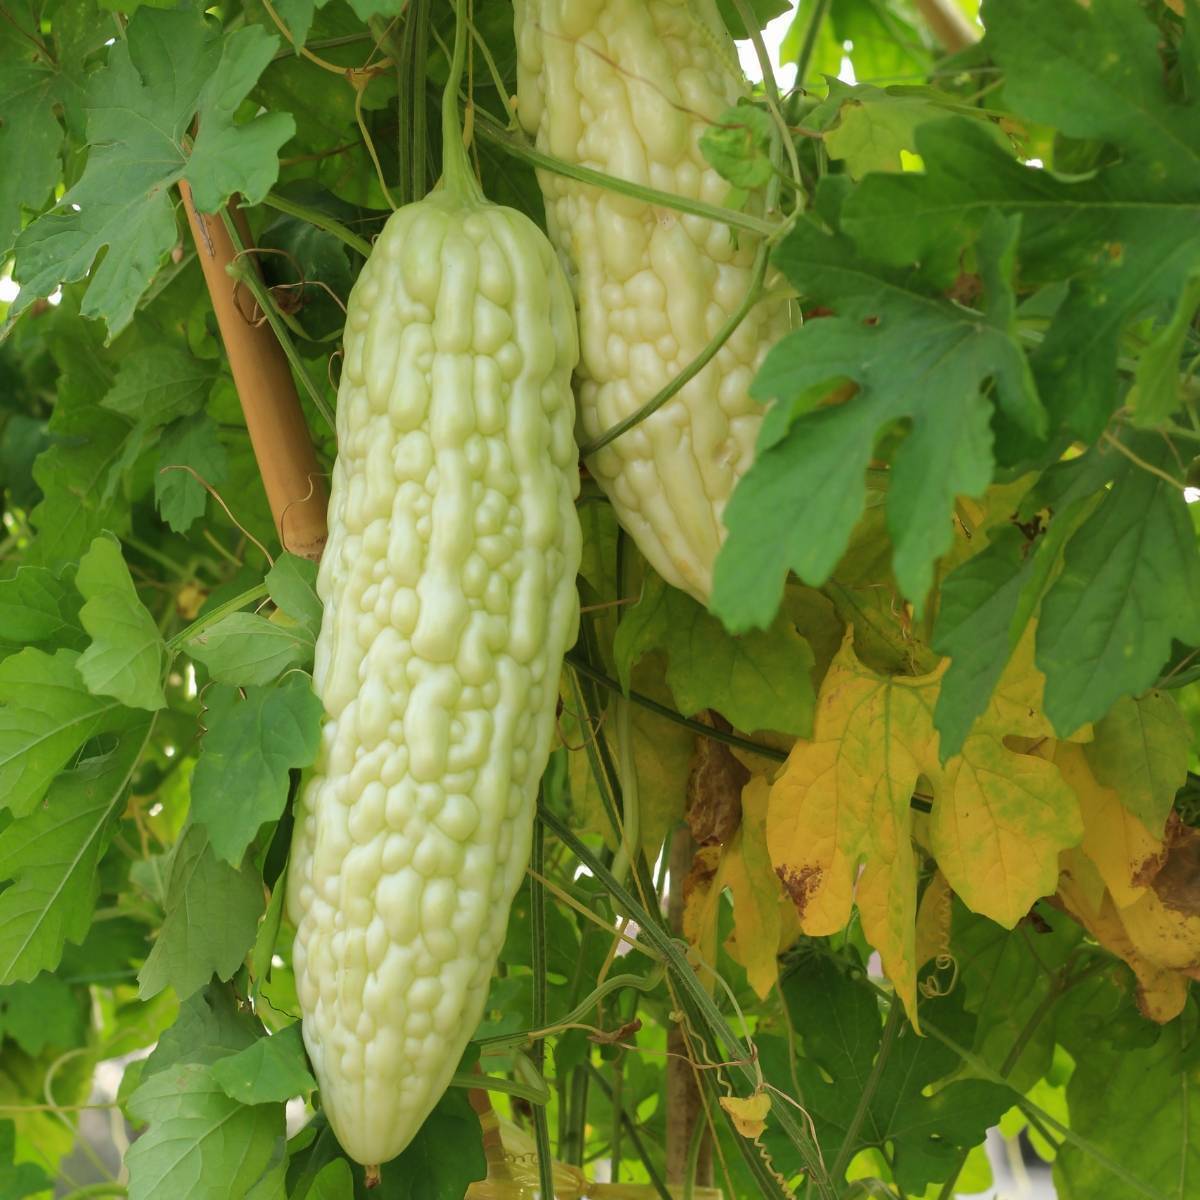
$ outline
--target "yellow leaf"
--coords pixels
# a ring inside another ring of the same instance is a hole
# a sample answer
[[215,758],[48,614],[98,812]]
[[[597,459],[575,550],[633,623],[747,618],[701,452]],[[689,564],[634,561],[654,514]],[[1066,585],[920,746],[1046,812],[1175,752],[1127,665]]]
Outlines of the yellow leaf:
[[719,877],[722,849],[718,844],[698,847],[684,883],[684,897],[682,917],[682,930],[687,941],[696,948],[703,960],[711,966],[716,966],[716,932],[723,885]]
[[720,1096],[719,1101],[723,1109],[728,1112],[738,1132],[744,1137],[751,1140],[757,1139],[766,1129],[766,1118],[770,1109],[770,1095],[764,1091],[747,1098]]
[[723,865],[726,882],[733,892],[734,931],[725,949],[746,969],[748,981],[759,997],[765,999],[779,978],[777,958],[783,940],[781,888],[772,866],[766,840],[766,817],[770,788],[763,778],[754,778],[744,788],[742,794],[742,825],[728,849]]
[[935,796],[930,825],[931,845],[938,864],[955,891],[970,908],[1012,929],[1038,898],[1055,891],[1059,851],[1079,843],[1083,832],[1077,799],[1053,764],[1032,756],[1014,753],[1005,742],[1006,736],[1039,737],[1053,733],[1040,707],[1043,678],[1033,664],[1033,630],[1023,638],[998,684],[991,703],[964,743],[962,753],[939,768],[936,762],[926,765]]
[[763,779],[752,779],[742,792],[742,823],[724,847],[717,845],[699,847],[684,887],[683,933],[708,964],[716,964],[716,935],[722,894],[726,888],[732,893],[734,930],[726,950],[746,969],[748,980],[759,996],[765,998],[778,979],[777,958],[781,939],[780,888],[770,862],[765,839],[765,816],[769,787]]
[[919,966],[949,952],[951,932],[952,910],[952,892],[940,869],[928,884],[921,898],[916,921],[915,944],[915,962]]
[[929,842],[949,885],[974,910],[1012,928],[1038,899],[1056,888],[1059,851],[1079,842],[1082,832],[1078,802],[1053,763],[1021,753],[1006,744],[1006,737],[1040,738],[1052,732],[1040,708],[1043,679],[1033,665],[1032,632],[1017,649],[989,707],[977,723],[960,755],[940,764],[932,715],[944,666],[922,677],[881,676],[860,663],[849,635],[831,665],[819,693],[812,740],[798,740],[771,791],[766,834],[773,863],[795,905],[804,932],[817,937],[844,929],[856,901],[865,933],[910,1015],[914,1016],[917,968],[915,878],[910,800],[920,778],[928,782],[934,797],[929,824]]
[[1121,802],[1117,792],[1100,784],[1093,774],[1083,748],[1073,744],[1053,743],[1053,760],[1065,781],[1074,791],[1079,801],[1084,827],[1082,848],[1098,869],[1118,908],[1124,908],[1136,902],[1146,892],[1146,882],[1158,869],[1165,853],[1165,847]]
[[1056,902],[1079,921],[1095,940],[1125,961],[1138,979],[1138,1006],[1147,1017],[1159,1023],[1166,1023],[1181,1012],[1187,1000],[1188,982],[1185,975],[1153,961],[1145,956],[1127,932],[1123,919],[1095,866],[1081,849],[1064,851]]

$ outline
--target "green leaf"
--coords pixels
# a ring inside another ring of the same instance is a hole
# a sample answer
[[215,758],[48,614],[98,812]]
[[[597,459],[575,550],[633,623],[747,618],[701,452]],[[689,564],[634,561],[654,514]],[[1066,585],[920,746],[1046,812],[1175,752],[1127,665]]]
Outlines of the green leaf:
[[[830,157],[845,162],[847,171],[855,180],[870,172],[900,172],[903,168],[901,151],[917,152],[916,131],[923,123],[948,116],[946,107],[925,96],[906,94],[899,88],[896,94],[868,85],[849,87],[839,83],[837,89],[839,107],[837,123],[825,132],[824,141]],[[1009,143],[997,125],[982,120],[979,127],[990,135],[1000,149],[1011,155]]]
[[123,711],[117,701],[88,693],[76,668],[79,655],[63,649],[51,655],[30,647],[0,662],[0,725],[0,799],[18,817],[30,812],[42,797],[51,781],[88,739],[121,719]]
[[1137,363],[1136,384],[1129,397],[1135,424],[1139,426],[1152,426],[1171,416],[1180,406],[1180,357],[1189,336],[1200,301],[1200,270],[1188,279],[1180,294],[1175,308],[1169,319],[1142,351]]
[[78,995],[65,983],[52,974],[43,972],[30,981],[10,984],[0,988],[0,1038],[9,1037],[31,1055],[39,1055],[48,1046],[61,1050],[81,1045],[85,1035],[84,1011]]
[[323,604],[316,590],[317,566],[312,561],[284,552],[276,560],[265,579],[272,600],[282,611],[307,630],[315,641],[320,629],[323,613]]
[[189,1063],[211,1064],[226,1056],[236,1054],[253,1045],[262,1035],[262,1026],[248,1011],[240,1007],[231,987],[218,984],[210,984],[181,1003],[176,1020],[160,1037],[153,1051],[146,1060],[142,1075],[143,1081],[173,1066]]
[[[23,285],[13,313],[62,284],[92,274],[80,309],[84,316],[104,318],[111,338],[123,329],[178,235],[170,189],[183,178],[191,185],[199,209],[214,212],[236,191],[250,204],[258,203],[278,176],[277,150],[295,130],[291,116],[272,112],[235,127],[232,116],[275,52],[279,40],[257,25],[224,34],[194,10],[158,11],[142,7],[131,17],[125,34],[109,51],[107,66],[89,77],[87,93],[89,157],[82,176],[55,207],[22,232],[17,242],[15,276]],[[194,118],[200,128],[189,158],[187,144]],[[92,271],[98,253],[106,248],[102,263]]]
[[[1195,1037],[1196,1011],[1194,1000],[1181,1016],[1165,1027],[1153,1045],[1142,1047],[1109,1044],[1100,1039],[1089,1041],[1086,1052],[1080,1055],[1067,1089],[1071,1128],[1161,1196],[1174,1200],[1189,1200],[1194,1194],[1194,1181],[1200,1177],[1200,1103],[1196,1103],[1200,1080],[1200,1041]],[[1145,1192],[1120,1180],[1085,1150],[1066,1142],[1060,1151],[1054,1165],[1054,1182],[1061,1200],[1144,1200]]]
[[349,1162],[343,1158],[337,1158],[326,1164],[313,1180],[311,1188],[305,1193],[306,1200],[354,1200],[354,1186],[353,1177]]
[[639,603],[625,610],[615,638],[613,652],[621,685],[628,691],[633,666],[647,653],[660,647],[670,657],[666,677],[679,711],[687,716],[714,707],[737,728],[749,731],[770,729],[804,736],[811,732],[815,695],[812,686],[813,655],[809,646],[783,614],[766,631],[754,631],[739,637],[731,636],[716,619],[689,596],[663,583],[658,576],[648,571]]
[[[1200,616],[1194,600],[1200,593],[1200,553],[1181,490],[1139,466],[1122,458],[1112,488],[1089,519],[1067,542],[1062,571],[1043,601],[1037,637],[1037,664],[1046,676],[1044,711],[1062,736],[1104,716],[1119,698],[1147,690],[1155,681],[1176,637],[1190,646],[1200,642]],[[1169,446],[1148,434],[1123,440],[1146,464],[1170,471],[1175,465]]]
[[216,856],[236,866],[263,823],[278,819],[286,804],[290,770],[312,765],[320,742],[321,702],[314,694],[309,676],[293,675],[275,688],[248,688],[243,700],[234,688],[218,688],[207,694],[206,732],[192,781],[192,817],[208,829],[209,841]]
[[1016,162],[998,149],[976,122],[963,117],[924,125],[916,134],[926,173],[870,177],[847,202],[843,227],[860,243],[895,264],[918,262],[948,283],[957,274],[961,247],[991,208],[1021,216],[1021,278],[1026,285],[1069,279],[1069,289],[1033,359],[1038,386],[1053,423],[1090,442],[1098,435],[1119,400],[1117,365],[1122,332],[1136,316],[1174,311],[1200,264],[1200,132],[1195,88],[1170,86],[1160,53],[1161,33],[1141,7],[1114,0],[1048,6],[1036,0],[990,0],[984,10],[988,51],[1005,72],[1004,95],[1016,112],[1074,137],[1110,143],[1117,151],[1107,164],[1079,179],[1063,179]]
[[6,646],[17,648],[33,643],[48,643],[53,648],[82,649],[87,642],[78,624],[79,601],[73,589],[61,578],[49,569],[33,566],[22,566],[10,579],[0,580],[0,652]]
[[49,198],[60,173],[59,151],[63,140],[63,131],[53,111],[57,81],[55,72],[41,63],[21,63],[9,61],[0,67],[0,112],[5,113],[0,129],[0,160],[6,167],[0,174],[0,260],[5,259],[20,228],[22,206],[36,210]]
[[12,1120],[0,1120],[0,1194],[8,1200],[22,1200],[26,1197],[50,1190],[54,1182],[47,1177],[39,1166],[28,1162],[14,1163],[15,1137],[15,1127]]
[[57,968],[66,942],[82,943],[88,931],[100,883],[97,869],[122,812],[130,779],[153,726],[148,725],[126,734],[111,755],[90,759],[53,782],[46,804],[6,827],[0,840],[0,879],[13,881],[0,894],[0,984],[32,979],[39,971]]
[[[1013,1102],[1008,1088],[977,1080],[960,1080],[933,1087],[959,1068],[958,1056],[931,1037],[919,1037],[905,1021],[889,1047],[884,1043],[876,1002],[866,990],[846,979],[829,959],[806,960],[784,979],[783,992],[792,1021],[803,1043],[803,1053],[794,1063],[796,1077],[826,1163],[833,1164],[849,1131],[865,1088],[873,1087],[851,1148],[886,1147],[894,1154],[895,1180],[911,1195],[923,1194],[929,1184],[945,1180],[955,1168],[959,1153],[982,1142],[988,1129]],[[921,1016],[958,1041],[969,1043],[974,1022],[962,1010],[961,992],[922,1003]],[[790,1078],[786,1063],[773,1066],[777,1084]],[[786,1056],[786,1048],[775,1041],[767,1064]],[[776,1135],[768,1137],[773,1152],[781,1144]]]
[[427,1118],[413,1140],[401,1155],[384,1165],[382,1171],[383,1194],[401,1200],[446,1200],[464,1195],[470,1183],[485,1178],[487,1171],[479,1119],[471,1106],[464,1089],[450,1087]]
[[1154,833],[1161,832],[1173,805],[1176,792],[1186,781],[1192,732],[1187,719],[1170,693],[1152,690],[1137,698],[1123,696],[1095,726],[1093,740],[1084,746],[1084,753],[1095,776],[1103,784],[1118,791],[1122,805],[1140,819]]
[[158,447],[158,468],[155,478],[155,499],[160,515],[175,533],[185,533],[206,510],[207,493],[200,480],[217,487],[225,480],[228,468],[228,456],[219,439],[215,422],[204,413],[177,420],[166,429]]
[[295,1096],[306,1094],[317,1086],[309,1070],[298,1021],[269,1036],[260,1038],[244,1050],[223,1058],[211,1067],[213,1078],[230,1098],[244,1104],[283,1103]]
[[288,669],[310,665],[315,641],[312,635],[304,626],[281,624],[251,613],[238,612],[225,617],[185,644],[186,653],[206,666],[215,680],[241,685],[261,685],[271,683]]
[[[775,254],[775,261],[811,301],[832,308],[837,316],[810,321],[771,349],[751,389],[761,399],[779,398],[762,436],[769,438],[791,417],[788,433],[762,451],[735,491],[723,516],[730,534],[718,557],[712,607],[734,632],[768,625],[777,609],[789,567],[811,586],[821,587],[835,567],[865,506],[865,474],[881,430],[903,420],[911,424],[893,458],[887,506],[895,575],[904,594],[921,610],[932,580],[933,562],[952,545],[952,512],[956,495],[980,496],[992,479],[992,404],[980,389],[994,379],[999,403],[1024,428],[1039,429],[1042,415],[1026,361],[1014,334],[1011,276],[1016,224],[997,219],[988,224],[978,252],[987,295],[985,313],[976,313],[918,290],[915,281],[860,259],[845,238],[827,236],[808,223],[799,223]],[[858,392],[843,403],[790,413],[792,399],[814,387],[848,379],[857,382]]]
[[92,693],[114,697],[129,706],[154,711],[166,705],[161,679],[166,649],[155,621],[140,601],[121,551],[120,543],[106,534],[96,538],[80,562],[75,584],[85,601],[79,616],[92,641],[75,666]]
[[[1044,904],[1038,906],[1039,923],[1022,922],[1011,931],[984,917],[974,914],[956,899],[953,909],[951,949],[957,964],[965,1009],[977,1017],[971,1048],[998,1072],[1008,1068],[1008,1077],[1018,1091],[1026,1092],[1049,1068],[1055,1042],[1054,1013],[1041,1006],[1051,1000],[1057,972],[1083,938],[1082,930],[1073,920]],[[1007,1061],[1016,1046],[1022,1046],[1018,1059]]]
[[207,1066],[195,1062],[172,1065],[144,1080],[128,1102],[131,1114],[150,1123],[148,1129],[136,1140],[126,1155],[130,1200],[159,1200],[166,1196],[188,1197],[192,1200],[223,1200],[242,1194],[259,1179],[270,1163],[278,1141],[285,1133],[283,1105],[276,1104],[245,1106],[229,1098],[220,1088]]
[[717,121],[707,129],[700,139],[699,146],[706,160],[724,178],[739,188],[748,189],[764,186],[773,174],[770,151],[773,129],[772,119],[765,110],[750,104],[740,104],[725,111]]
[[126,421],[93,405],[89,410],[68,410],[60,421],[57,412],[53,431],[63,439],[38,457],[32,471],[44,497],[29,516],[38,533],[27,561],[52,566],[77,560],[101,530],[116,526],[114,494],[106,485],[116,463],[120,461],[130,430]]
[[203,407],[217,375],[216,362],[197,358],[185,349],[169,344],[143,348],[122,360],[114,385],[101,402],[103,407],[149,427],[165,425],[178,418],[193,414]]
[[193,824],[174,849],[163,927],[138,976],[140,997],[145,1001],[170,985],[182,1001],[206,984],[213,974],[227,980],[236,971],[253,942],[258,920],[264,909],[260,877],[251,868],[235,869],[215,857],[204,829]]
[[951,572],[944,581],[932,639],[933,649],[952,658],[940,687],[934,718],[939,734],[939,756],[943,762],[959,753],[976,719],[985,711],[1001,674],[1036,608],[1057,565],[1064,542],[1094,506],[1095,496],[1080,497],[1056,513],[1047,529],[1031,548],[1018,528],[1010,524],[994,532],[989,546]]
[[283,910],[286,894],[287,867],[274,883],[264,916],[258,927],[254,944],[251,952],[250,965],[251,974],[259,991],[270,975],[273,955],[282,922]]

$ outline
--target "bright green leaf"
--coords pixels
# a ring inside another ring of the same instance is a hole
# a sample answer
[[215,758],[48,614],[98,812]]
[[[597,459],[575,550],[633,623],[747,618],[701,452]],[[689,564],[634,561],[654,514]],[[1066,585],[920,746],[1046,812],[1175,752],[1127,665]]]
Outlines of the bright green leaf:
[[319,745],[322,704],[313,692],[309,676],[296,674],[274,688],[246,688],[243,700],[234,688],[223,687],[207,693],[206,731],[192,781],[192,817],[208,829],[210,845],[217,856],[236,867],[262,824],[279,818],[287,799],[290,769],[312,765]]
[[173,852],[164,923],[151,952],[138,975],[141,999],[148,999],[170,985],[182,1001],[206,984],[213,974],[227,980],[240,965],[253,942],[258,921],[264,906],[260,878],[252,868],[235,869],[216,858],[204,829],[195,824],[189,828]]
[[129,706],[154,711],[166,705],[162,679],[165,645],[155,622],[138,597],[118,542],[108,536],[99,536],[81,560],[75,583],[85,602],[80,612],[81,621],[93,640],[75,665],[91,693],[114,697]]
[[267,574],[266,581],[271,598],[281,610],[308,630],[314,641],[319,632],[323,614],[323,605],[316,591],[317,566],[314,562],[285,552],[279,556]]
[[121,720],[122,707],[113,699],[88,693],[76,668],[79,655],[62,649],[52,656],[32,647],[0,662],[0,760],[0,800],[19,817],[33,809],[53,779],[89,737]]
[[290,668],[306,666],[311,662],[314,645],[313,635],[303,626],[281,624],[251,613],[238,612],[225,617],[186,643],[185,649],[194,658],[205,665],[215,680],[241,685],[269,684]]
[[0,984],[32,979],[39,971],[57,968],[66,942],[81,943],[87,934],[99,888],[98,865],[109,843],[122,810],[131,776],[149,733],[149,726],[126,735],[112,755],[87,761],[54,782],[46,804],[8,826],[0,839],[0,881],[12,881],[0,894]]
[[244,1050],[221,1059],[211,1067],[212,1076],[229,1097],[243,1104],[283,1103],[295,1096],[306,1094],[317,1085],[309,1072],[299,1023],[294,1023],[270,1036],[260,1038]]
[[229,1098],[219,1087],[207,1066],[200,1063],[180,1063],[160,1071],[141,1083],[128,1104],[133,1115],[149,1122],[149,1128],[138,1138],[126,1155],[130,1200],[160,1200],[167,1196],[187,1197],[191,1200],[229,1200],[230,1196],[243,1195],[263,1174],[285,1129],[283,1106],[277,1104],[246,1106]]

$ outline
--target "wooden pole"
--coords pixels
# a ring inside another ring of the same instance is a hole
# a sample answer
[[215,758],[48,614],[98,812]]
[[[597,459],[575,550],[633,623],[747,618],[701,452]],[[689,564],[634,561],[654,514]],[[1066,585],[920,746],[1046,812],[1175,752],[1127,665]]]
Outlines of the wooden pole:
[[[281,545],[291,553],[319,561],[327,536],[326,518],[327,492],[287,359],[268,324],[253,324],[249,314],[240,307],[234,279],[226,272],[236,252],[219,215],[198,213],[188,184],[181,180],[180,187],[191,228]],[[249,226],[235,199],[228,206],[245,246],[253,246]]]

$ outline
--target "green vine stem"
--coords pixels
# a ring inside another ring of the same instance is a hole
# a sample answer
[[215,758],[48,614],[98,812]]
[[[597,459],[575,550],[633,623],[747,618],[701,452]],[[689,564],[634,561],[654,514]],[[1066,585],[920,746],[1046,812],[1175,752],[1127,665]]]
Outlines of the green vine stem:
[[[753,1051],[730,1026],[692,967],[683,946],[613,877],[611,873],[574,833],[548,809],[540,806],[539,811],[543,824],[598,880],[625,914],[637,922],[645,941],[662,954],[687,1008],[693,1010],[717,1048],[724,1048],[731,1060],[726,1066],[752,1093],[761,1084],[761,1075]],[[836,1195],[818,1148],[808,1131],[799,1124],[784,1105],[776,1113],[779,1128],[797,1150],[822,1200],[835,1200]]]
[[780,224],[745,213],[632,183],[593,169],[575,165],[539,151],[525,139],[507,131],[497,120],[482,110],[475,110],[475,129],[480,135],[514,157],[524,160],[534,166],[637,199],[648,203],[708,219],[766,237],[771,237],[781,228]]
[[878,1050],[867,1079],[860,1093],[857,1104],[830,1171],[831,1177],[835,1182],[842,1180],[853,1156],[859,1131],[877,1091],[897,1036],[905,1020],[902,1005],[895,1004],[890,1007]]
[[763,241],[758,248],[752,269],[751,281],[739,306],[726,320],[711,340],[694,359],[690,362],[653,397],[638,409],[581,447],[580,458],[588,458],[651,416],[672,398],[708,365],[734,333],[762,295],[762,287],[768,263],[769,242]]
[[353,232],[321,210],[312,206],[299,203],[274,192],[269,192],[261,203],[267,207],[302,220],[334,236],[364,258],[369,256],[372,247],[368,241]]
[[175,652],[182,648],[185,642],[195,637],[224,617],[268,596],[268,588],[265,582],[257,585],[220,604],[194,621],[170,638],[166,643],[168,651]]
[[[1090,1157],[1140,1195],[1152,1200],[1170,1200],[1162,1192],[1139,1179],[1094,1143],[1078,1134],[1059,1121],[1047,1111],[1011,1087],[1008,1081],[982,1058],[943,1032],[929,1020],[922,1020],[922,1030],[953,1052],[982,1079],[1007,1087],[1012,1090],[1014,1104],[1028,1116],[1032,1115],[1057,1133],[1063,1140]],[[868,987],[889,1006],[899,1003],[890,991],[865,977],[861,982],[862,986]]]
[[619,695],[625,695],[634,703],[702,736],[712,739],[777,762],[785,762],[788,756],[786,752],[716,728],[685,717],[663,704],[632,690],[626,693],[619,683],[587,662],[575,651],[569,651],[565,660],[574,670]]
[[[545,906],[545,892],[540,878],[544,870],[544,830],[540,820],[535,816],[531,857],[533,873],[530,877],[531,917],[531,934],[533,989],[532,1019],[535,1028],[543,1028],[547,1018],[547,968]],[[553,1167],[547,1117],[544,1106],[534,1111],[534,1128],[541,1196],[554,1196]],[[539,1038],[530,1050],[533,1065],[540,1075],[544,1070],[546,1044]],[[464,0],[458,0],[460,25],[456,33],[456,44],[462,31]]]
[[804,39],[795,60],[797,69],[796,80],[796,87],[802,90],[816,45],[817,38],[830,8],[830,0],[816,0],[809,17],[808,24],[805,28]]

